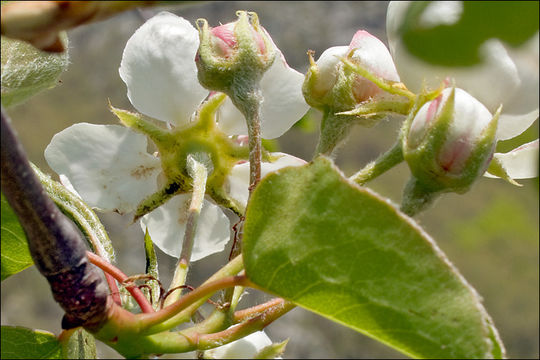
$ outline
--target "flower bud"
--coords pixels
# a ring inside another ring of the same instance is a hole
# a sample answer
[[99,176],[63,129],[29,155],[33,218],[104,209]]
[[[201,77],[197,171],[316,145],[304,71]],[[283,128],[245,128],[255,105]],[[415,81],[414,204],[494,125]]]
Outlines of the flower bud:
[[332,47],[324,51],[316,63],[313,59],[312,52],[308,53],[311,65],[306,75],[303,88],[304,97],[311,106],[321,109],[327,107],[337,112],[351,110],[358,104],[375,99],[385,94],[376,84],[345,67],[340,58],[346,57],[353,63],[358,64],[377,77],[387,80],[398,82],[399,78],[389,51],[381,41],[366,31],[360,30],[354,35],[349,46],[342,46]]
[[264,73],[273,63],[276,53],[275,46],[267,32],[259,24],[257,15],[253,12],[237,11],[238,21],[212,28],[209,27],[207,21],[201,18],[197,22],[200,39],[200,45],[195,60],[197,65],[199,81],[205,88],[230,94],[232,90],[238,80],[254,83],[258,83]]
[[452,191],[460,193],[466,192],[477,177],[481,176],[487,168],[494,152],[496,140],[495,136],[499,112],[492,116],[488,110],[477,100],[465,91],[458,88],[447,88],[435,99],[423,105],[414,117],[406,135],[403,139],[403,154],[411,170],[412,174],[427,191]]

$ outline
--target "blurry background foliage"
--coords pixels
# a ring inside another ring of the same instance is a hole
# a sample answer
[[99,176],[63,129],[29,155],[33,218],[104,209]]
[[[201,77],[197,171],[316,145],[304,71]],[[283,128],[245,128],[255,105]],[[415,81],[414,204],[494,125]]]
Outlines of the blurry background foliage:
[[[500,332],[510,358],[539,358],[539,224],[538,179],[521,180],[523,187],[512,186],[500,180],[480,178],[467,195],[447,194],[417,219],[484,299],[485,305]],[[84,26],[69,32],[70,66],[61,77],[61,84],[53,90],[43,92],[24,104],[13,107],[8,110],[31,161],[52,175],[42,153],[54,134],[75,123],[118,124],[107,106],[108,98],[115,107],[133,109],[126,96],[126,87],[117,74],[125,42],[143,22],[162,9],[150,8],[139,12],[132,11],[102,22]],[[261,21],[285,56],[290,66],[305,74],[308,64],[306,52],[309,48],[316,52],[316,59],[328,47],[348,44],[357,29],[364,29],[386,42],[385,28],[386,2],[228,2],[196,3],[165,8],[192,21],[204,16],[211,26],[236,20],[235,11],[241,9],[258,12]],[[400,354],[352,330],[298,308],[267,327],[268,335],[276,342],[291,337],[284,358],[401,358]],[[46,280],[32,267],[2,282],[1,325],[17,325],[43,329],[59,334],[62,311],[52,298]],[[346,145],[338,153],[337,164],[349,176],[394,143],[401,120],[393,117],[370,129],[355,127]],[[117,265],[129,275],[144,273],[144,234],[138,224],[132,225],[130,218],[112,214],[100,214],[118,253]],[[293,155],[310,160],[315,147],[320,114],[311,110],[299,124],[270,146]],[[370,184],[371,188],[399,204],[402,188],[410,175],[406,165],[401,164]],[[188,284],[197,285],[216,270],[215,265],[226,261],[227,254],[221,253],[195,263],[188,280]],[[538,121],[519,138],[499,144],[499,149],[505,151],[538,136]],[[162,279],[168,285],[175,261],[157,249]],[[117,353],[98,343],[98,354],[103,357],[118,357]],[[261,300],[270,296],[252,291],[240,304],[247,306],[251,298]]]

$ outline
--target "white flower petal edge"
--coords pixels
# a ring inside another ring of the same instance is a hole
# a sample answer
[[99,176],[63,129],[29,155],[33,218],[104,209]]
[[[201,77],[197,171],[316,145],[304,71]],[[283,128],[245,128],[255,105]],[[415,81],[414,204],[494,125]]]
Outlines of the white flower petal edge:
[[54,136],[45,151],[45,158],[50,167],[57,173],[68,178],[73,187],[90,206],[106,211],[128,212],[134,210],[140,201],[157,190],[157,178],[161,170],[160,160],[147,153],[147,140],[145,136],[118,125],[97,125],[85,123],[78,123],[67,128]]
[[[164,252],[169,255],[177,258],[180,256],[191,199],[191,194],[180,194],[175,196],[165,203],[150,213],[142,217],[140,224],[143,232],[147,227],[153,242]],[[205,198],[199,218],[192,252],[191,261],[196,261],[215,253],[221,252],[224,248],[230,237],[230,225],[228,217],[224,214],[220,207]]]
[[[538,139],[525,144],[507,153],[495,153],[493,156],[499,160],[509,176],[513,179],[518,179],[533,178],[538,176],[539,148],[539,141]],[[484,176],[491,178],[496,178],[498,177],[486,172]]]
[[[249,193],[248,189],[249,185],[249,162],[245,162],[234,166],[226,180],[229,188],[229,195],[245,207],[247,204]],[[269,173],[288,166],[301,166],[307,163],[305,160],[283,153],[272,153],[271,156],[280,156],[277,160],[271,163],[265,162],[261,163],[261,178],[263,178]]]
[[500,118],[497,133],[497,138],[503,140],[512,138],[518,135],[527,129],[539,117],[539,101],[540,97],[539,90],[539,32],[519,48],[515,48],[507,47],[508,54],[514,62],[517,68],[520,81],[520,87],[513,94],[513,95],[504,101],[503,113]]
[[[261,83],[261,89],[264,99],[261,111],[261,134],[263,138],[270,139],[276,138],[282,135],[308,111],[309,107],[305,101],[302,92],[302,85],[305,77],[302,74],[288,66],[284,57],[280,50],[276,48],[277,53],[273,64],[263,76]],[[231,100],[227,98],[220,111],[219,120],[219,126],[222,131],[229,135],[244,134],[248,133],[245,119],[238,109],[233,105]]]
[[360,63],[372,73],[384,79],[399,82],[400,78],[397,71],[392,57],[388,49],[384,43],[376,37],[363,30],[359,30],[354,35],[349,46],[349,50],[356,49],[353,54],[352,58]]
[[199,46],[199,36],[197,30],[186,20],[171,13],[161,12],[144,23],[129,39],[124,50],[119,70],[120,76],[127,86],[128,92],[128,97],[135,108],[140,112],[157,119],[168,122],[174,125],[182,125],[188,123],[192,114],[209,92],[198,83],[196,65],[194,59]]
[[263,348],[272,344],[271,340],[262,330],[251,334],[243,338],[213,349],[205,351],[206,355],[216,359],[253,359],[257,353],[263,349]]
[[[425,78],[427,86],[433,89],[437,88],[446,77],[454,78],[456,87],[464,89],[484,104],[493,114],[499,105],[509,98],[513,93],[519,89],[520,81],[517,68],[501,42],[494,39],[485,42],[480,49],[481,56],[485,60],[483,64],[465,68],[448,68],[430,64],[410,54],[401,40],[398,30],[403,20],[410,2],[390,2],[388,7],[386,24],[389,46],[397,69],[403,83],[412,91],[419,92]],[[437,2],[430,4],[431,12],[444,12],[445,6]]]

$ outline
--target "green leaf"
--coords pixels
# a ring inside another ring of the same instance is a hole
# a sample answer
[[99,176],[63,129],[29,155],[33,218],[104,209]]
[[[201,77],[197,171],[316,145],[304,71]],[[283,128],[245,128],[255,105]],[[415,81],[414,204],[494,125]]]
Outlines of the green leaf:
[[32,168],[39,179],[47,194],[64,214],[70,218],[78,227],[85,236],[88,243],[94,252],[108,261],[112,263],[116,260],[113,246],[104,227],[99,218],[91,208],[77,195],[73,193],[60,183],[51,179],[48,175],[44,174],[38,167],[31,163]]
[[145,273],[151,276],[157,280],[151,280],[146,283],[150,288],[151,292],[146,288],[143,288],[143,291],[153,305],[154,309],[158,311],[160,304],[161,287],[159,281],[158,283],[159,278],[158,263],[157,258],[151,237],[147,228],[145,231],[144,243],[145,245],[145,254],[146,262]]
[[[1,91],[2,105],[7,107],[21,103],[37,93],[43,90],[51,88],[57,85],[60,74],[67,69],[69,62],[68,52],[56,53],[50,53],[39,50],[25,41],[17,40],[2,36],[1,39]],[[64,32],[60,37],[67,49],[67,36]]]
[[62,348],[60,343],[57,339],[55,335],[49,332],[41,330],[35,330],[23,327],[5,326],[1,326],[1,359],[62,359]]
[[2,193],[1,198],[1,279],[2,281],[8,277],[21,271],[34,264],[28,248],[25,234],[14,212]]
[[488,39],[497,38],[514,47],[521,45],[532,37],[539,30],[539,1],[464,1],[461,16],[454,24],[442,24],[431,27],[423,26],[421,20],[430,2],[414,2],[407,10],[406,16],[401,28],[401,35],[405,45],[412,54],[430,63],[448,66],[470,66],[481,62],[479,48]]
[[305,308],[374,338],[412,357],[449,358],[470,358],[501,357],[503,350],[502,344],[491,344],[499,337],[476,292],[463,278],[429,236],[410,218],[404,215],[386,199],[367,189],[352,184],[333,165],[329,159],[321,157],[304,167],[286,168],[267,176],[257,187],[248,206],[244,229],[243,254],[246,273],[250,280],[262,288],[292,301]]
[[83,328],[78,328],[74,329],[70,336],[66,339],[64,341],[60,340],[62,344],[63,357],[67,359],[97,359],[97,354],[95,342],[95,338]]

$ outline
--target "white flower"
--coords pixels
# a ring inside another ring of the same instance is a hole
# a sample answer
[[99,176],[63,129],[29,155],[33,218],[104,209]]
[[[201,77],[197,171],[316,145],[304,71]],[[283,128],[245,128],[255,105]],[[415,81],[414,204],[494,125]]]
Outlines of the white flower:
[[[129,99],[136,109],[142,113],[177,126],[181,126],[188,123],[193,112],[208,94],[208,90],[204,89],[197,80],[197,68],[194,60],[199,46],[199,33],[187,20],[167,12],[162,12],[149,20],[138,29],[128,41],[125,47],[119,71],[122,79],[127,85]],[[280,136],[305,114],[309,108],[302,96],[303,75],[288,66],[280,50],[276,46],[277,55],[274,62],[261,81],[261,87],[264,100],[262,107],[261,132],[263,138],[275,138]],[[220,111],[219,123],[220,129],[229,135],[247,134],[247,128],[244,118],[228,98]]]
[[[55,135],[45,151],[45,157],[50,167],[63,178],[67,178],[74,188],[89,205],[103,211],[115,211],[122,213],[134,211],[139,203],[162,188],[164,176],[159,157],[147,153],[147,137],[122,126],[78,123]],[[209,93],[198,82],[194,58],[199,44],[198,32],[186,20],[164,11],[143,24],[128,41],[125,47],[119,72],[127,86],[129,99],[140,112],[173,126],[182,127],[189,123],[193,113]],[[302,75],[289,67],[280,55],[262,80],[262,90],[264,95],[262,133],[263,137],[270,138],[280,136],[309,109],[301,94]],[[190,193],[177,195],[141,219],[143,231],[147,227],[155,244],[166,253],[173,256],[179,257],[191,197]],[[194,261],[222,250],[229,239],[229,219],[207,196],[204,201],[196,233],[192,255]],[[245,120],[228,99],[220,109],[219,127],[229,135],[245,133]],[[232,197],[240,193],[238,203],[243,203],[243,187],[247,191],[249,181],[234,175],[230,179],[234,183]],[[261,168],[267,172],[276,168],[275,164],[263,163]]]
[[[430,64],[410,54],[400,36],[400,28],[403,22],[408,8],[411,2],[398,2],[389,3],[386,23],[389,46],[402,82],[412,91],[418,92],[424,84],[433,89],[439,86],[441,82],[447,78],[453,79],[456,87],[462,88],[477,99],[493,114],[501,103],[503,110],[498,122],[496,138],[500,140],[510,139],[522,133],[539,117],[539,70],[538,33],[524,45],[517,49],[510,49],[497,39],[490,39],[481,46],[480,51],[483,60],[481,64],[469,67],[446,67]],[[420,26],[427,28],[442,24],[450,24],[459,20],[462,12],[462,5],[459,1],[451,4],[442,0],[430,3],[420,18]],[[509,176],[516,179],[537,176],[537,172],[517,170],[519,168],[511,164],[513,158],[522,163],[530,163],[538,156],[531,147],[525,147],[505,157],[504,166]],[[494,155],[500,158],[500,153]]]
[[222,346],[209,350],[205,351],[205,356],[216,359],[252,359],[264,348],[272,344],[271,340],[262,330],[251,334],[245,337]]

